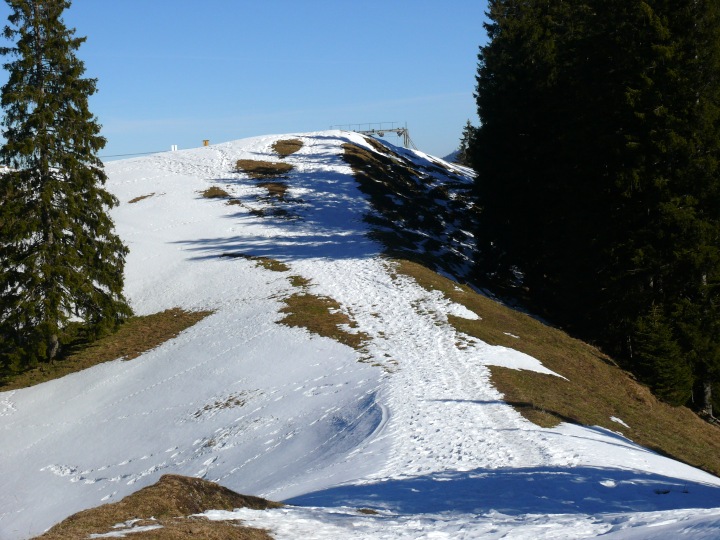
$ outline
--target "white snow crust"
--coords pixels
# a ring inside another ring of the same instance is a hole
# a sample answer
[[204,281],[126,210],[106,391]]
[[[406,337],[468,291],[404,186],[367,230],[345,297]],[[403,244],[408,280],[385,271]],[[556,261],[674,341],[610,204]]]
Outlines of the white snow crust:
[[[289,502],[294,506],[264,511],[206,512],[209,519],[237,519],[269,529],[276,538],[584,538],[602,535],[612,538],[720,538],[720,479],[657,454],[605,429],[564,424],[554,429],[542,429],[522,418],[490,383],[488,364],[555,374],[537,360],[512,349],[488,345],[459,335],[448,323],[448,315],[477,319],[477,315],[395,273],[376,243],[368,239],[364,215],[372,210],[341,156],[344,141],[368,146],[359,134],[333,131],[253,138],[196,149],[108,163],[108,188],[122,203],[112,211],[118,232],[130,249],[126,269],[126,293],[136,314],[148,314],[174,307],[215,312],[171,341],[131,361],[117,360],[28,389],[0,393],[0,539],[28,539],[79,510],[118,500],[170,473],[206,478],[240,492]],[[291,274],[310,280],[310,291],[336,299],[370,339],[364,352],[302,330],[278,324],[282,299],[296,292]],[[285,218],[257,216],[263,190],[233,167],[237,159],[277,159],[270,146],[281,138],[301,138],[303,149],[285,159],[295,167],[287,179],[294,214]],[[290,272],[273,272],[245,258],[220,257],[229,253],[273,257],[290,266]],[[241,205],[203,198],[199,193],[212,185],[226,189]],[[361,508],[372,508],[377,514],[360,514]],[[132,205],[129,200],[153,193]]]

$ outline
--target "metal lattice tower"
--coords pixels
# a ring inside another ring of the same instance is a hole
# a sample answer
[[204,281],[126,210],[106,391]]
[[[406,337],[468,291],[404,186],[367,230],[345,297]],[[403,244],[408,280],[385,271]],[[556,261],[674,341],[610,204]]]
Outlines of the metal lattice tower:
[[380,122],[376,123],[354,124],[331,126],[331,129],[339,129],[351,131],[366,135],[384,137],[386,133],[396,133],[398,137],[402,137],[404,147],[409,148],[418,149],[411,138],[407,126],[403,127],[396,127],[397,122]]

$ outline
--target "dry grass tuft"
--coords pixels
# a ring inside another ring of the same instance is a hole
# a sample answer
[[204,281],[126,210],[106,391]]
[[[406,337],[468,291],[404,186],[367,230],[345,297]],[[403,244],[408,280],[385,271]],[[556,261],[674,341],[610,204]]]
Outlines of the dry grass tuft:
[[303,146],[303,142],[298,139],[286,139],[282,140],[279,140],[272,144],[272,149],[282,158],[286,157],[300,150]]
[[219,485],[204,480],[176,475],[163,475],[157,483],[126,497],[118,502],[79,512],[53,527],[37,539],[46,540],[74,540],[87,538],[92,534],[102,534],[119,531],[114,525],[140,519],[134,526],[161,525],[159,529],[137,532],[128,529],[132,538],[144,540],[175,540],[199,538],[210,540],[271,540],[271,536],[264,530],[240,526],[235,522],[213,522],[201,517],[191,517],[209,510],[232,510],[236,508],[250,508],[258,510],[281,507],[283,505],[256,497],[240,495]]
[[[513,310],[457,284],[418,264],[406,261],[397,261],[397,271],[411,277],[427,290],[439,290],[449,299],[463,305],[480,316],[481,320],[470,320],[452,316],[448,319],[458,331],[493,345],[499,345],[521,351],[541,361],[543,365],[568,379],[532,372],[490,366],[493,384],[505,395],[504,399],[529,420],[545,427],[554,426],[563,421],[592,426],[597,425],[619,433],[639,444],[715,474],[720,474],[720,429],[704,421],[686,407],[672,407],[656,399],[645,386],[638,384],[630,375],[618,368],[612,360],[597,349],[569,336],[560,330],[549,327],[527,315]],[[622,419],[630,428],[613,421],[611,417]]]
[[258,183],[258,187],[264,188],[268,191],[268,195],[281,201],[284,201],[288,188],[287,184],[282,182],[262,182]]
[[291,275],[290,278],[291,285],[294,287],[299,288],[307,289],[311,283],[310,280],[298,275]]
[[252,178],[260,179],[276,177],[289,172],[293,169],[293,166],[287,163],[245,159],[240,159],[236,164],[237,172],[242,172],[247,174]]
[[228,253],[221,255],[222,257],[233,258],[242,258],[256,262],[256,264],[265,268],[265,269],[277,272],[286,272],[290,270],[290,268],[287,264],[272,258],[264,256],[256,256],[239,253]]
[[209,311],[187,312],[177,307],[151,315],[131,318],[119,327],[117,331],[90,344],[78,343],[70,346],[70,350],[65,358],[16,375],[10,375],[0,383],[0,391],[24,388],[62,377],[68,374],[82,370],[104,362],[120,358],[131,360],[173,338],[186,329],[213,313]]
[[216,186],[211,187],[206,189],[201,193],[204,198],[226,198],[231,197],[229,193],[223,189]]
[[128,201],[129,205],[130,204],[136,203],[147,198],[149,198],[155,195],[154,191],[153,193],[148,194],[136,197]]

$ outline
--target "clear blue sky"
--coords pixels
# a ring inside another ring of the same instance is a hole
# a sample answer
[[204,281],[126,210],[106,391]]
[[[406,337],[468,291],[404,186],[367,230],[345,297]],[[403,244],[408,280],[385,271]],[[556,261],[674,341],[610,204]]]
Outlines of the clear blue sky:
[[[180,149],[200,146],[204,138],[216,143],[257,135],[323,130],[335,125],[394,121],[407,126],[418,149],[441,157],[456,149],[466,119],[477,125],[474,93],[478,46],[487,39],[482,25],[487,1],[483,0],[74,0],[64,16],[65,24],[88,38],[77,54],[86,64],[86,76],[98,79],[98,93],[91,98],[91,110],[98,118],[108,142],[100,156],[166,150],[176,143]],[[0,6],[0,17],[4,24],[10,10],[4,2]],[[400,145],[394,134],[385,138]]]

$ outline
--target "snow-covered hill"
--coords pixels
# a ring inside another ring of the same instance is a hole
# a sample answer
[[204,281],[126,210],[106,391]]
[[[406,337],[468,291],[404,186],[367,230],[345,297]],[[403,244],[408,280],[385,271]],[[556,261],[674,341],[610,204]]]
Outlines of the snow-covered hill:
[[[294,503],[299,506],[264,511],[208,512],[210,519],[238,519],[269,529],[279,538],[583,538],[606,534],[610,538],[711,538],[720,537],[720,479],[654,453],[606,429],[565,424],[553,429],[542,429],[522,418],[489,383],[488,364],[551,373],[536,360],[514,350],[459,339],[447,316],[477,318],[475,314],[397,273],[375,238],[395,220],[376,213],[372,190],[360,191],[350,166],[341,158],[348,143],[375,155],[382,149],[356,134],[335,131],[258,138],[110,163],[108,187],[122,202],[112,213],[119,233],[128,246],[126,293],[138,315],[178,306],[188,310],[213,310],[213,314],[169,342],[129,362],[119,360],[28,389],[0,393],[0,539],[30,538],[78,510],[117,500],[168,473],[202,477],[241,492]],[[345,331],[364,333],[362,351],[281,323],[283,300],[301,289],[334,299],[354,324]],[[303,141],[302,149],[282,160],[294,166],[284,181],[288,191],[278,198],[234,166],[239,159],[280,161],[271,144],[290,137]],[[420,153],[401,151],[402,158],[426,173],[427,193],[448,193],[442,182],[460,189],[471,182],[469,172]],[[243,256],[263,256],[282,261],[290,270],[275,272]],[[229,199],[205,199],[200,193],[213,185],[226,190]],[[471,241],[462,224],[443,223],[465,243]],[[447,268],[460,268],[464,250],[447,254]],[[358,514],[359,508],[374,508],[376,514]],[[413,235],[421,239],[424,216]]]

